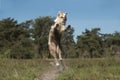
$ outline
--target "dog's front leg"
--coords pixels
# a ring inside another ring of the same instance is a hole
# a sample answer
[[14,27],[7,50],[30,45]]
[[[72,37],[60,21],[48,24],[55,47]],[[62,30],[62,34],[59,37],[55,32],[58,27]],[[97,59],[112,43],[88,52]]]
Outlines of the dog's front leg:
[[66,29],[65,30],[65,31],[69,29],[70,27],[71,29],[71,25],[67,25]]
[[61,27],[61,32],[68,30],[71,26],[72,25],[67,25],[66,27],[64,26]]

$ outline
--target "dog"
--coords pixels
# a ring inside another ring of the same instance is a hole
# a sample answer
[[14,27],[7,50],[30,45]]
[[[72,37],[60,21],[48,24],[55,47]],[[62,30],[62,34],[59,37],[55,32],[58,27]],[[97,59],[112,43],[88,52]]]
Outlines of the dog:
[[[49,36],[48,43],[50,54],[54,57],[56,66],[59,66],[60,65],[59,61],[60,60],[61,62],[62,60],[62,52],[63,54],[62,49],[60,42],[62,33],[63,32],[70,28],[72,26],[69,25],[65,26],[67,19],[67,13],[62,13],[64,12],[59,11],[57,16],[55,20],[54,19],[54,23],[51,27],[50,31],[49,32]],[[57,59],[59,58],[59,60]],[[57,57],[58,55],[58,58]]]

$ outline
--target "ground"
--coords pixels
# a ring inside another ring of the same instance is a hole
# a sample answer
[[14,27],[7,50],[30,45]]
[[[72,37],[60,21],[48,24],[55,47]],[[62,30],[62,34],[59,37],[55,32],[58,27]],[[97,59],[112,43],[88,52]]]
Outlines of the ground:
[[50,60],[36,59],[32,59],[26,60],[28,59],[0,59],[0,80],[120,80],[120,59],[118,58],[85,58],[81,58],[79,59],[66,59],[62,62],[64,62],[65,68],[61,67],[56,67],[52,59]]
[[50,66],[53,66],[51,68],[43,72],[42,72],[40,76],[34,79],[35,80],[55,80],[59,75],[60,74],[66,69],[67,69],[67,65],[66,67],[65,64],[64,65],[62,61],[60,66],[57,66],[53,63],[55,62],[49,62]]

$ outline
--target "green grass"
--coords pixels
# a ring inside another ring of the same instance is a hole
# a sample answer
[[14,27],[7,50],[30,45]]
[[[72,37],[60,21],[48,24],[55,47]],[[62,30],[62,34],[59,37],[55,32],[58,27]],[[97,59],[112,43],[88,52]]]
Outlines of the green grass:
[[[116,58],[117,59],[112,58],[106,59],[99,58],[101,59],[70,59],[64,60],[66,65],[67,65],[68,69],[67,69],[60,74],[56,79],[57,80],[120,80],[120,59]],[[37,59],[27,60],[23,60],[7,59],[0,59],[0,80],[34,80],[34,78],[39,77],[46,69],[50,69],[53,67],[48,63],[52,60],[43,60]]]
[[120,59],[116,59],[110,58],[112,59],[80,59],[68,60],[64,63],[67,63],[67,67],[68,66],[70,67],[61,74],[60,75],[56,80],[120,80]]
[[44,70],[49,68],[48,65],[49,65],[47,61],[43,60],[34,60],[36,59],[32,60],[22,60],[8,59],[0,59],[0,80],[35,80],[33,79],[37,77],[41,75],[39,74],[43,72],[41,71],[45,71]]

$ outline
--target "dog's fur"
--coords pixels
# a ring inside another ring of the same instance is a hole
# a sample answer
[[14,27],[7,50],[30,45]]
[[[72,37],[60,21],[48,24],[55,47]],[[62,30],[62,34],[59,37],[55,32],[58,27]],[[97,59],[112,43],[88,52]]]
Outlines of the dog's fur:
[[70,25],[69,25],[65,27],[66,22],[67,18],[67,13],[64,13],[59,11],[57,16],[54,22],[55,22],[53,26],[52,24],[49,34],[49,38],[48,42],[50,54],[54,57],[56,65],[59,66],[60,65],[58,59],[57,58],[57,54],[59,58],[59,60],[62,60],[62,56],[61,53],[62,55],[62,50],[60,42],[61,37],[61,33],[65,31],[69,28],[70,28]]

